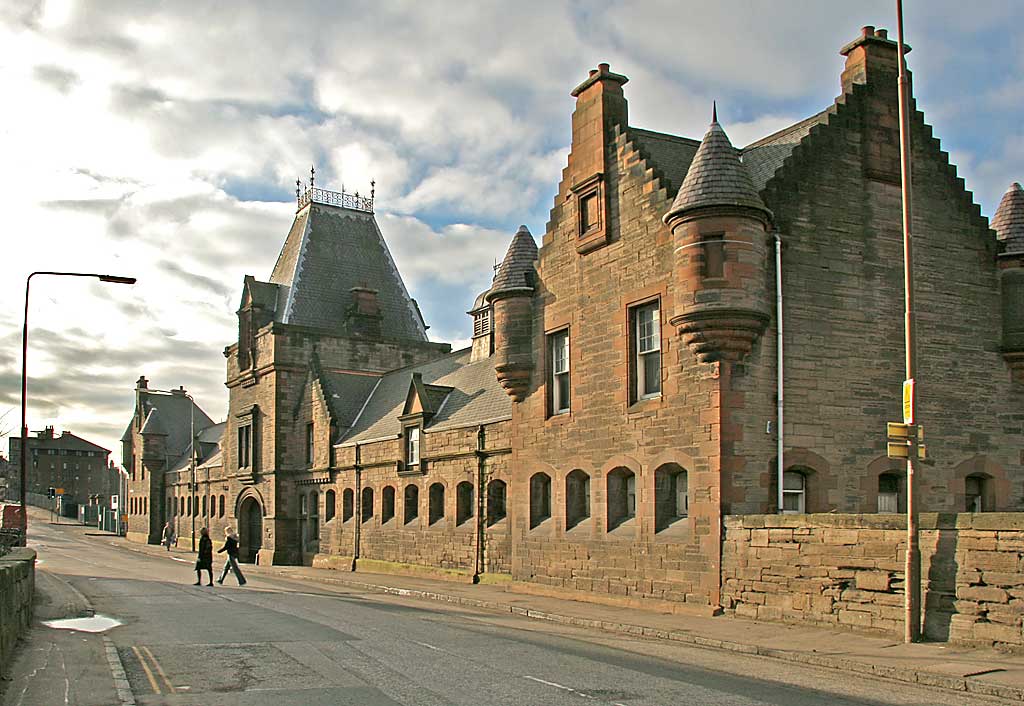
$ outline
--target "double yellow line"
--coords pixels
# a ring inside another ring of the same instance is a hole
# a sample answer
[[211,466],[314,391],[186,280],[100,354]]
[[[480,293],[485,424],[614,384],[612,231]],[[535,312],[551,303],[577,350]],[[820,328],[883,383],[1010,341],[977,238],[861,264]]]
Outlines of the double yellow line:
[[[162,667],[148,647],[142,646],[141,650],[136,646],[132,646],[132,650],[139,661],[155,694],[163,694],[160,685],[154,673],[154,669],[159,676],[169,693],[174,694],[176,690],[164,671]],[[152,670],[142,652],[144,652],[153,666]]]

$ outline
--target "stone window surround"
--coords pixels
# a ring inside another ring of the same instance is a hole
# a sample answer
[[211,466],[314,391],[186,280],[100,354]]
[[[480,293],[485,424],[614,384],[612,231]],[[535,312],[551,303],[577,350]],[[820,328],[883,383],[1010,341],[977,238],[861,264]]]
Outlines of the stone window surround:
[[[662,309],[660,296],[656,295],[630,304],[627,308],[627,319],[629,331],[629,400],[631,405],[647,400],[661,398],[663,393],[663,382],[662,378],[664,367],[661,355],[663,348],[663,333],[665,328],[662,324]],[[642,311],[656,306],[657,338],[658,348],[640,352],[639,315]],[[642,364],[641,355],[651,355],[657,351],[659,358],[658,368],[659,372],[658,387],[657,391],[648,393],[642,389],[640,374]]]
[[577,468],[565,475],[565,508],[566,518],[565,522],[566,532],[590,523],[591,515],[591,479],[589,474],[582,470]]
[[486,524],[488,528],[498,524],[507,517],[507,483],[501,479],[491,479],[487,484],[487,513]]
[[445,517],[445,513],[446,489],[444,483],[438,481],[431,484],[428,489],[428,526],[433,526],[442,523]]
[[[557,329],[545,332],[545,357],[547,364],[547,414],[548,418],[571,413],[571,358],[572,352],[570,336],[570,327],[566,325]],[[556,367],[556,347],[564,347],[564,367]],[[558,376],[564,376],[565,392],[561,391],[559,387],[560,380]],[[569,398],[563,401],[562,396]],[[564,336],[564,344],[560,343]]]
[[236,413],[235,417],[237,430],[236,435],[236,469],[241,470],[256,470],[256,465],[255,450],[256,452],[255,435],[256,424],[258,417],[258,406],[254,404]]
[[[575,221],[576,249],[578,253],[584,254],[601,247],[609,242],[606,216],[604,174],[600,172],[596,172],[571,187],[569,199],[573,201],[576,215]],[[593,222],[586,222],[584,214],[584,209],[589,202],[595,205],[595,218]]]

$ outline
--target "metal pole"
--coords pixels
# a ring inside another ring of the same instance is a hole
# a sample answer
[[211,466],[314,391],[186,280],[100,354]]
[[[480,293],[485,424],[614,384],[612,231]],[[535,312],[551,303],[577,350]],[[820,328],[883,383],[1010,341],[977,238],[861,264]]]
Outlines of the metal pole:
[[27,485],[27,440],[28,436],[27,419],[27,355],[30,282],[35,275],[64,276],[95,278],[104,282],[128,284],[136,283],[136,278],[90,273],[65,272],[57,271],[37,271],[29,274],[26,280],[22,341],[21,413],[21,441],[20,474],[21,489],[20,493],[21,527],[20,545],[25,547],[27,540],[27,529],[28,525],[26,501]]
[[[916,335],[913,312],[914,292],[913,288],[912,205],[911,150],[909,128],[909,82],[906,68],[902,0],[897,0],[899,75],[898,82],[899,100],[903,237],[904,259],[905,321],[905,363],[907,380],[915,380],[916,356]],[[920,569],[917,512],[914,494],[915,475],[914,458],[918,448],[911,442],[907,462],[907,545],[905,571],[905,643],[916,642],[920,636]],[[915,416],[909,423],[920,424],[916,410],[916,382],[911,388],[910,408]]]
[[194,417],[195,403],[191,396],[186,394],[190,404],[190,431],[191,441],[190,445],[191,469],[191,486],[193,498],[192,527],[192,551],[196,552],[196,519],[199,510],[198,505],[198,495],[196,485],[195,462],[195,440]]
[[777,500],[778,514],[783,514],[784,505],[784,359],[783,303],[782,284],[781,249],[781,239],[777,232],[774,234],[775,256],[777,337],[777,468]]

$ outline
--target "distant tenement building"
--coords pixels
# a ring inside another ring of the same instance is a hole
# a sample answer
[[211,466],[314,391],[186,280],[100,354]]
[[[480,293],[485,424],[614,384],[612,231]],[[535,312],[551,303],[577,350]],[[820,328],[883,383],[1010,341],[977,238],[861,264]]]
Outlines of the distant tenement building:
[[[50,488],[63,491],[61,503],[62,513],[69,516],[77,516],[78,505],[110,507],[110,497],[118,495],[119,473],[109,462],[109,451],[68,431],[56,435],[53,427],[47,427],[27,439],[29,454],[27,470],[28,492],[44,499]],[[10,459],[8,481],[8,496],[11,501],[20,498],[20,437],[11,436],[9,440]]]

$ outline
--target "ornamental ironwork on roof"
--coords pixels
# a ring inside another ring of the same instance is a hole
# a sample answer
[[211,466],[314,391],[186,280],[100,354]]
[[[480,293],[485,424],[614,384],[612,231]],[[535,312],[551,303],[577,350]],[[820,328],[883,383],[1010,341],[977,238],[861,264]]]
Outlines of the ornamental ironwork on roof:
[[312,203],[324,204],[369,213],[374,213],[375,182],[371,182],[371,193],[369,197],[361,196],[359,192],[349,193],[343,190],[339,192],[315,187],[308,187],[302,190],[297,183],[296,195],[297,199],[297,211]]

